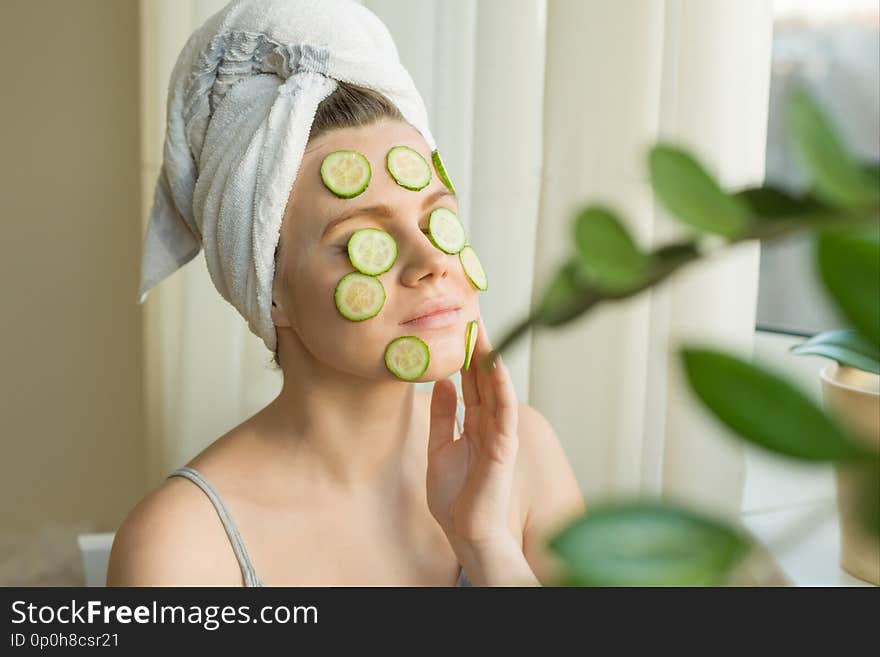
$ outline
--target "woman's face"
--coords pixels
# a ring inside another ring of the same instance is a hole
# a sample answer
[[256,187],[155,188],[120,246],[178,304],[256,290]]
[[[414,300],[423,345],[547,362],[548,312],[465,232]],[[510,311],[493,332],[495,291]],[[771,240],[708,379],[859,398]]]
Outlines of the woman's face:
[[[477,290],[467,279],[458,256],[445,253],[433,245],[428,236],[428,217],[435,208],[444,207],[458,214],[457,200],[440,180],[431,162],[431,153],[422,135],[407,123],[384,120],[371,126],[340,129],[326,133],[309,144],[289,199],[282,226],[274,283],[272,316],[277,330],[282,357],[299,343],[315,358],[333,368],[368,378],[396,378],[385,368],[384,355],[387,344],[399,336],[416,335],[428,345],[431,363],[419,381],[444,379],[460,369],[464,360],[466,324],[479,316]],[[378,315],[358,323],[344,318],[335,307],[334,294],[338,280],[354,270],[346,250],[349,239],[356,230],[369,226],[388,232],[397,242],[398,256],[390,270],[378,276],[387,297]],[[323,183],[319,170],[324,157],[335,150],[358,150],[368,159],[373,173],[366,191],[351,199],[337,198]],[[401,144],[419,151],[431,168],[431,182],[418,192],[397,185],[384,164],[387,151]],[[450,325],[432,328],[403,324],[425,304],[439,298],[450,299],[461,309]],[[345,213],[351,217],[330,227],[332,221]],[[387,212],[368,208],[387,205]]]

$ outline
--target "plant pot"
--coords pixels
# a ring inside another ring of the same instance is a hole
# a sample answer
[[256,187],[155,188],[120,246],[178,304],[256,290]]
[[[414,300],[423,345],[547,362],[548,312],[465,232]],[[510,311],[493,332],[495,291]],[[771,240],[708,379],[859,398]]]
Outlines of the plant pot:
[[[880,376],[833,362],[823,369],[820,374],[824,404],[828,411],[852,432],[853,436],[871,449],[880,452]],[[857,481],[855,471],[849,466],[838,464],[835,468],[840,529],[841,567],[846,571],[858,578],[880,586],[880,538],[866,530],[858,514],[856,500]]]

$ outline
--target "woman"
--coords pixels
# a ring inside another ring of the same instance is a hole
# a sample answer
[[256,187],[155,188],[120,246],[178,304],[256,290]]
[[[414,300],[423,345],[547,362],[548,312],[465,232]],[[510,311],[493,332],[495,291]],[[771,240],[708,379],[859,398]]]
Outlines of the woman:
[[[282,219],[272,283],[271,319],[277,336],[276,360],[283,373],[283,390],[266,408],[222,436],[138,503],[117,531],[109,562],[108,586],[203,585],[346,586],[357,585],[533,585],[555,582],[561,568],[543,545],[548,535],[583,511],[583,501],[570,466],[549,423],[538,411],[518,401],[503,358],[491,370],[475,364],[492,349],[480,316],[477,293],[457,258],[437,248],[428,237],[428,215],[441,206],[458,213],[457,200],[437,174],[418,192],[400,185],[382,165],[391,147],[406,145],[431,162],[431,146],[382,93],[342,82],[319,104]],[[392,267],[378,276],[387,296],[380,313],[366,321],[350,322],[334,307],[334,286],[352,267],[346,245],[355,230],[376,227],[394,236],[399,251]],[[325,186],[319,169],[326,155],[339,150],[357,150],[373,165],[368,188],[354,199],[340,199]],[[419,381],[437,381],[430,396],[389,372],[382,357],[388,342],[402,335],[418,335],[430,349],[430,364]],[[466,326],[479,321],[473,366],[463,369]],[[461,369],[464,427],[456,426],[457,392],[448,377]],[[454,310],[408,322],[439,307]]]

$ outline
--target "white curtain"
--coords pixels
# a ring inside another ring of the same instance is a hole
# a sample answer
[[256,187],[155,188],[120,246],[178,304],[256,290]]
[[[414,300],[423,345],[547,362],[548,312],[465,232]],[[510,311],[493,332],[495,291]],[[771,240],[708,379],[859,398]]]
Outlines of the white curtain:
[[[687,144],[728,186],[759,182],[763,175],[772,21],[771,0],[361,0],[387,24],[428,108],[432,128],[459,196],[462,217],[489,276],[490,290],[481,294],[481,308],[490,337],[495,341],[535,302],[557,263],[569,252],[571,213],[584,203],[598,200],[616,207],[645,248],[676,238],[678,227],[656,204],[646,177],[645,149],[658,138]],[[686,271],[662,287],[625,302],[608,305],[569,325],[528,334],[506,357],[520,398],[539,409],[553,423],[588,500],[628,493],[662,494],[725,513],[740,509],[745,462],[737,443],[702,410],[681,378],[676,349],[683,341],[704,341],[747,357],[751,354],[757,293],[758,243],[746,244]],[[154,482],[270,401],[280,387],[280,375],[265,367],[270,355],[211,286],[202,256],[157,288],[145,304],[146,398],[150,480]],[[143,0],[144,190],[149,200],[160,162],[165,92],[173,60],[190,31],[225,3],[213,1]]]

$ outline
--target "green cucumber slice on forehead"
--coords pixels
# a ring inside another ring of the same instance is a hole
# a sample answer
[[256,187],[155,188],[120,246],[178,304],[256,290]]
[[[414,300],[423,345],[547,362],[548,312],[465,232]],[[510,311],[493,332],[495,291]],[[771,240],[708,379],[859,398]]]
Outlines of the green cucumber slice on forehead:
[[439,151],[435,149],[432,153],[432,161],[440,179],[453,195],[456,193],[453,185],[450,179],[440,156]]
[[400,379],[410,381],[420,378],[427,369],[430,361],[430,353],[427,344],[416,336],[401,336],[393,340],[387,345],[384,356],[384,360],[388,370]]
[[385,302],[385,290],[379,279],[359,272],[351,272],[343,277],[337,284],[334,296],[337,309],[342,316],[349,320],[357,322],[366,320],[378,314]]
[[488,281],[486,273],[475,251],[472,246],[466,245],[458,254],[463,268],[466,275],[473,285],[479,290],[484,291],[488,289]]
[[371,178],[371,168],[368,160],[363,154],[352,150],[337,150],[327,155],[322,162],[320,171],[323,183],[335,196],[342,198],[353,198],[364,192],[368,186]]
[[441,250],[449,254],[457,254],[463,249],[467,242],[466,232],[462,223],[454,212],[446,208],[437,208],[431,214],[429,220],[429,236],[433,244]]
[[386,166],[393,179],[401,186],[407,189],[415,191],[421,190],[429,184],[431,177],[431,171],[425,159],[415,150],[407,146],[395,146],[388,151],[386,158]]
[[375,276],[388,271],[396,260],[398,252],[397,243],[391,235],[383,230],[375,228],[365,228],[356,230],[349,240],[347,248],[350,261],[357,270],[366,275]]
[[475,320],[468,323],[466,332],[465,343],[465,355],[466,353],[463,369],[468,370],[470,366],[472,357],[476,343],[478,332],[478,322]]

